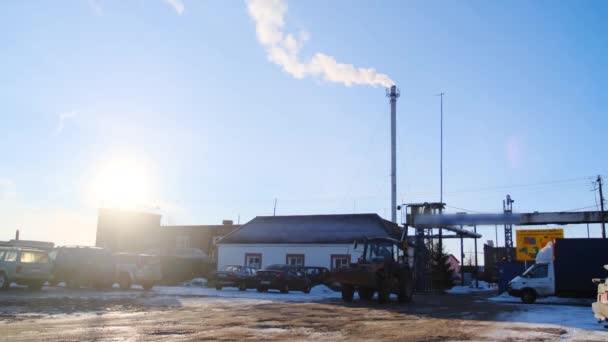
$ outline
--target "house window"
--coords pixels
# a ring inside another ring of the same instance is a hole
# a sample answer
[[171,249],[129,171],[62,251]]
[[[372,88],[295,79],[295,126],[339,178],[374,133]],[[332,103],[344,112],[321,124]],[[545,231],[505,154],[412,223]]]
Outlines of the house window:
[[334,270],[339,268],[346,267],[350,266],[350,254],[332,254],[331,257],[331,269]]
[[176,236],[176,248],[180,249],[181,248],[190,248],[190,237],[191,236],[182,234],[183,235],[180,235]]
[[245,260],[244,264],[255,269],[260,269],[262,265],[262,254],[260,253],[246,253],[245,256]]
[[344,267],[346,267],[350,265],[351,256],[348,254],[332,254],[331,257],[331,269],[338,269]]
[[305,264],[305,255],[303,254],[287,254],[286,257],[286,264],[294,266],[304,266]]

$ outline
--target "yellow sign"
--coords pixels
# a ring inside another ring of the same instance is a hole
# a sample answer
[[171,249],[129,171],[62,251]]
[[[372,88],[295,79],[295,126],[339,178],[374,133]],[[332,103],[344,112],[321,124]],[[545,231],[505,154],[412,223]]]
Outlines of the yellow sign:
[[556,229],[524,230],[516,230],[516,259],[522,261],[534,261],[539,250],[543,248],[547,243],[552,241],[555,239],[564,237],[562,228],[558,228]]

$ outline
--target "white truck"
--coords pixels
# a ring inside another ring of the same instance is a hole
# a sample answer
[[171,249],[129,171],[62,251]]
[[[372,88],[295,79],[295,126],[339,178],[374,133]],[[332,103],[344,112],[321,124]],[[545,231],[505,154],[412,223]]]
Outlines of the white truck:
[[591,279],[601,277],[603,265],[608,264],[608,239],[557,239],[553,242],[548,244],[538,252],[535,264],[530,267],[521,275],[516,277],[508,283],[507,290],[510,295],[521,298],[522,302],[529,304],[534,303],[537,297],[555,296],[564,297],[587,297],[592,298],[597,294]]

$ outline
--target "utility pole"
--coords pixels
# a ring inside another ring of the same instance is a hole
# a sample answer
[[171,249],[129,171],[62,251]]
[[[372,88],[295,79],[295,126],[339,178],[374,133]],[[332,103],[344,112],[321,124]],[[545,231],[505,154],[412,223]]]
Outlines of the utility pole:
[[[477,237],[475,237],[474,240],[475,244],[474,248],[475,256],[475,280],[476,284],[475,287],[478,288],[479,288],[479,282],[478,278],[479,278],[478,258],[477,241]],[[477,225],[474,225],[474,232],[477,233]]]
[[601,217],[602,231],[602,238],[605,239],[606,237],[605,225],[604,218],[604,202],[602,186],[602,179],[600,175],[597,176],[597,181],[599,190],[600,200]]
[[[439,211],[441,215],[443,208],[443,99],[444,91],[437,95],[440,96],[440,204],[441,206]],[[440,226],[439,231],[439,250],[441,254],[443,251],[442,247],[444,246],[442,241],[443,237],[442,233],[442,229]]]
[[[460,236],[460,240],[461,258],[461,266],[460,270],[461,282],[461,286],[464,286],[464,261],[465,257],[464,250],[463,235],[461,232]],[[463,230],[463,226],[461,224],[460,229]]]
[[[512,228],[512,224],[504,224],[505,234],[505,247],[507,259],[508,263],[513,261],[512,249],[513,250]],[[511,199],[510,195],[506,195],[506,200],[503,200],[503,208],[504,214],[512,214],[512,203],[515,201]]]

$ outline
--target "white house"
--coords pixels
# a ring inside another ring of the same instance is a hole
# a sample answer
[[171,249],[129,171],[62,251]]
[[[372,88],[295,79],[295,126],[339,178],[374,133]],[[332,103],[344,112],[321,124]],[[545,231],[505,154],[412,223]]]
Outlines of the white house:
[[259,269],[272,264],[287,264],[307,266],[320,266],[333,269],[352,262],[356,262],[362,251],[353,249],[353,242],[364,238],[383,237],[400,238],[400,226],[383,219],[376,214],[346,214],[339,215],[272,216],[261,216],[257,217],[221,239],[218,243],[218,267],[234,264],[239,265],[248,265]]

